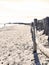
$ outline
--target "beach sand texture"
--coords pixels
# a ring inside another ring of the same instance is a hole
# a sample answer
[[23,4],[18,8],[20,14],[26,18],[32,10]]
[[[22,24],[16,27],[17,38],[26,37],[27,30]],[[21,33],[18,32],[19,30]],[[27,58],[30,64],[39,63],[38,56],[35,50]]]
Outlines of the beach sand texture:
[[[37,61],[35,57],[34,58],[33,49],[33,43],[32,39],[31,32],[30,33],[31,26],[27,25],[21,25],[17,24],[12,26],[11,26],[3,28],[4,29],[0,29],[0,65],[38,65],[39,63],[35,62],[36,61]],[[38,48],[37,53],[39,60],[40,64],[43,65],[41,64],[43,63],[48,63],[49,65],[49,57],[48,59],[45,55],[44,56]],[[37,63],[38,64],[36,64],[36,63]]]

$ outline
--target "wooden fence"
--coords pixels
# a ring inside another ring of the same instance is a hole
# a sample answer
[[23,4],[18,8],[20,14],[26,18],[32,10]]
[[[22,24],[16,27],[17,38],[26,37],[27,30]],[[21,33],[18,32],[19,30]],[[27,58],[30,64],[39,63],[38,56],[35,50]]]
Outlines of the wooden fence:
[[33,25],[31,25],[32,32],[33,36],[33,52],[37,52],[37,46],[39,48],[42,53],[44,53],[48,58],[49,56],[49,49],[43,46],[39,40],[37,36],[37,32],[36,28],[35,24],[36,26],[37,19],[34,19],[34,21]]

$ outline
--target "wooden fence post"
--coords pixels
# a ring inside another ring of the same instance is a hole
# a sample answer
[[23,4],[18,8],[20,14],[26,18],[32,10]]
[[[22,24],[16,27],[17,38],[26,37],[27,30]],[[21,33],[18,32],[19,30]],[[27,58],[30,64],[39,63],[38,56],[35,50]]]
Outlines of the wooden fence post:
[[33,53],[37,52],[37,49],[36,38],[35,34],[36,30],[35,32],[36,26],[37,19],[34,19],[33,30]]

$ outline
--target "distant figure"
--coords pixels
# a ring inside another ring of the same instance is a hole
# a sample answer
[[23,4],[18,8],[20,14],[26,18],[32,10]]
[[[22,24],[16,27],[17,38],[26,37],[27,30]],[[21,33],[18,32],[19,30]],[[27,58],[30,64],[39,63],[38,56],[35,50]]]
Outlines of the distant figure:
[[4,24],[4,28],[5,26],[7,24]]

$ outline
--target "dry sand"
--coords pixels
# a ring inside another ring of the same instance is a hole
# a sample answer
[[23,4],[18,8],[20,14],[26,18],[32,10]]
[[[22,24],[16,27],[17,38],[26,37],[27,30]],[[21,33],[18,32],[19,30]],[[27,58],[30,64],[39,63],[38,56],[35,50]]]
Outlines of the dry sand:
[[[0,65],[40,65],[41,64],[42,65],[42,63],[47,63],[47,65],[49,64],[49,58],[46,57],[46,56],[41,53],[41,51],[39,49],[37,50],[37,54],[36,53],[35,54],[33,54],[33,41],[32,41],[32,36],[31,35],[30,29],[31,27],[29,25],[18,25],[17,23],[16,25],[10,26],[9,27],[5,27],[6,28],[0,29]],[[37,56],[38,56],[38,59],[37,59]],[[39,61],[38,61],[39,60]]]

